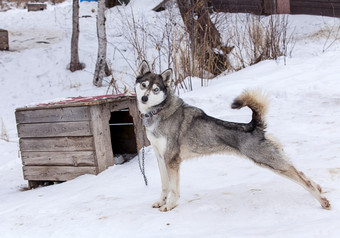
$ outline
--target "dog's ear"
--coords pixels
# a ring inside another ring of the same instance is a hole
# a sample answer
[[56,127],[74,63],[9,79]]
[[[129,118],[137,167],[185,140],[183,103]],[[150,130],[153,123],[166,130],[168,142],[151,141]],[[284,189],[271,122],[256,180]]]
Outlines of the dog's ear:
[[166,70],[165,70],[161,75],[165,84],[168,86],[170,86],[172,79],[172,69],[170,68]]
[[150,72],[150,68],[148,64],[145,60],[143,60],[138,69],[137,76],[137,77],[145,75],[148,72]]

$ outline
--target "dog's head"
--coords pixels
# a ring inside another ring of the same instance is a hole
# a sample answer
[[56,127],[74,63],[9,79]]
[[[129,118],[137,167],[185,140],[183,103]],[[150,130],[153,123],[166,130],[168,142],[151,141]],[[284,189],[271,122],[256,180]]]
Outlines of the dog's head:
[[159,105],[161,105],[165,100],[167,96],[170,91],[170,87],[172,76],[172,69],[166,69],[163,73],[159,74],[152,73],[148,64],[145,60],[140,65],[138,71],[138,75],[136,79],[135,90],[136,91],[138,107],[141,113],[145,114],[149,112]]

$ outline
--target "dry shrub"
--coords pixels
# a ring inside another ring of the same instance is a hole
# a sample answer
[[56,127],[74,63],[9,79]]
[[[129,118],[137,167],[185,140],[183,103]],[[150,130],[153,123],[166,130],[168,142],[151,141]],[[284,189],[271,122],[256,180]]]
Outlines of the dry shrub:
[[335,17],[333,18],[328,18],[328,16],[325,20],[324,18],[322,24],[320,27],[315,27],[316,31],[311,33],[307,35],[300,36],[298,40],[312,40],[323,41],[322,51],[323,53],[327,51],[333,47],[338,45],[340,42],[340,19]]
[[[219,49],[215,49],[209,52],[206,58],[206,68],[198,68],[199,64],[198,65],[193,57],[196,52],[190,52],[190,42],[188,37],[184,31],[179,39],[181,43],[176,46],[178,55],[173,54],[174,61],[178,62],[175,66],[175,75],[178,74],[175,83],[188,90],[192,90],[192,84],[190,76],[197,76],[201,78],[201,86],[206,86],[209,80],[216,75],[207,73],[216,71],[220,73],[224,71],[236,71],[264,60],[276,60],[282,56],[285,63],[288,56],[291,56],[296,41],[293,35],[293,31],[289,28],[289,19],[288,15],[279,15],[261,16],[249,14],[224,14],[214,14],[213,19],[221,33],[224,46]],[[217,53],[220,58],[215,57]],[[209,54],[214,56],[209,58]]]
[[[137,69],[139,64],[143,60],[147,60],[153,70],[160,73],[167,68],[172,68],[174,73],[174,85],[177,90],[189,91],[193,90],[193,77],[199,77],[201,80],[201,86],[206,86],[210,80],[217,75],[226,71],[236,71],[264,60],[274,59],[275,60],[283,56],[285,60],[291,53],[295,42],[293,34],[288,32],[288,16],[284,15],[260,16],[249,14],[214,13],[211,18],[213,22],[218,28],[222,37],[222,46],[212,49],[204,48],[209,42],[205,42],[210,38],[205,35],[200,40],[203,46],[199,49],[193,49],[190,35],[186,30],[181,17],[180,13],[176,4],[167,7],[164,12],[156,14],[151,22],[144,18],[137,18],[129,6],[119,11],[123,20],[120,24],[120,33],[129,44],[133,52],[134,59],[125,58],[124,54],[120,52],[133,71]],[[119,53],[119,48],[112,44]],[[204,54],[204,58],[196,56]],[[200,62],[203,58],[204,62]]]
[[[287,56],[290,56],[295,44],[293,33],[289,31],[289,24],[288,15],[277,15],[263,16],[248,14],[237,14],[223,13],[221,14],[214,14],[213,18],[215,23],[222,34],[223,45],[219,48],[201,50],[197,52],[191,52],[189,35],[185,32],[178,36],[176,42],[180,42],[175,48],[173,55],[175,66],[175,75],[177,74],[175,85],[178,85],[187,90],[192,90],[192,84],[190,76],[196,76],[201,78],[201,86],[206,86],[211,79],[225,71],[236,71],[264,60],[276,60],[283,56],[285,63]],[[203,68],[195,56],[201,52],[205,52]],[[189,81],[185,82],[185,80],[189,78]]]
[[276,60],[283,55],[285,61],[287,56],[290,56],[295,44],[295,40],[292,33],[289,33],[289,26],[288,15],[278,15],[262,16],[247,14],[234,14],[233,15],[229,15],[227,20],[226,18],[227,26],[225,30],[229,44],[233,45],[235,49],[231,52],[232,58],[233,70],[238,70],[257,63],[264,60]]
[[[174,86],[178,89],[184,89],[185,91],[189,91],[193,90],[193,86],[192,77],[196,77],[200,78],[201,86],[207,86],[210,79],[211,79],[225,71],[231,69],[228,57],[228,55],[234,47],[222,45],[220,39],[212,37],[209,33],[216,31],[215,25],[219,19],[215,18],[212,25],[206,24],[206,26],[211,26],[212,30],[208,28],[205,32],[201,29],[200,24],[196,24],[192,29],[185,29],[182,19],[178,12],[169,10],[169,15],[177,15],[171,19],[178,19],[175,23],[176,27],[172,32],[172,36],[173,43],[171,59],[172,59],[175,76]],[[194,18],[200,21],[200,17]],[[210,42],[215,40],[217,42]]]
[[324,27],[325,41],[323,47],[323,52],[325,52],[332,47],[335,43],[340,41],[340,21],[338,18],[336,22],[335,20],[332,25],[326,25],[326,27]]

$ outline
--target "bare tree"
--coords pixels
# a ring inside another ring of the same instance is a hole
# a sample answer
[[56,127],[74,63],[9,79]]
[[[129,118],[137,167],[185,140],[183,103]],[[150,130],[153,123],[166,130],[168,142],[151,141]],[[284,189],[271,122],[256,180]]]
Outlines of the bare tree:
[[105,76],[109,76],[111,74],[107,64],[106,58],[107,44],[106,32],[105,21],[106,21],[105,14],[106,7],[105,4],[105,0],[98,0],[98,5],[97,26],[98,48],[97,61],[93,80],[93,84],[98,87],[102,87],[102,81]]
[[71,48],[71,58],[69,68],[71,72],[72,72],[83,69],[85,66],[84,64],[79,62],[78,46],[79,38],[79,1],[77,0],[73,0],[73,5],[72,24],[72,29]]

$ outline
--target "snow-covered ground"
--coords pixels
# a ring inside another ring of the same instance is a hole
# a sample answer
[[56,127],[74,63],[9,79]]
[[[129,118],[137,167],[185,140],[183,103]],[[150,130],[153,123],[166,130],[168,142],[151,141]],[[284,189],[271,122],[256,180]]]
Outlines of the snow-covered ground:
[[[236,156],[212,156],[183,162],[181,169],[181,196],[178,207],[166,214],[150,207],[158,199],[160,191],[160,178],[154,153],[150,147],[146,148],[146,158],[145,165],[149,186],[145,186],[136,159],[122,165],[113,166],[96,176],[85,175],[65,183],[22,192],[27,185],[23,179],[21,159],[18,155],[18,141],[14,114],[15,108],[60,97],[98,95],[106,93],[106,87],[98,88],[92,86],[97,44],[95,23],[96,3],[81,2],[80,7],[81,16],[92,16],[80,18],[80,60],[86,64],[85,70],[73,73],[66,70],[70,52],[71,22],[71,0],[65,2],[55,6],[49,5],[46,11],[29,13],[25,10],[16,9],[0,13],[0,27],[10,31],[10,52],[0,51],[0,237],[7,237],[286,237],[327,238],[340,236],[340,78],[340,43],[336,42],[324,52],[327,35],[327,28],[338,25],[339,19],[314,16],[290,16],[289,20],[297,41],[292,55],[285,66],[283,58],[276,61],[265,61],[237,72],[224,75],[210,82],[209,87],[201,88],[180,95],[189,103],[201,107],[209,114],[229,121],[246,122],[251,118],[249,109],[232,110],[229,106],[233,99],[247,88],[260,88],[271,95],[271,104],[268,115],[268,131],[280,139],[287,153],[295,165],[323,187],[326,196],[332,204],[332,211],[323,210],[315,199],[298,185]],[[129,85],[133,84],[135,61],[130,58],[132,54],[120,34],[113,30],[116,10],[112,9],[107,11],[109,42],[116,42],[116,51],[109,44],[108,57],[112,62],[116,71],[126,72],[126,78],[121,78]],[[151,13],[153,0],[135,1],[131,4],[137,17],[142,15],[146,18],[163,13]],[[128,59],[123,59],[124,53]]]

